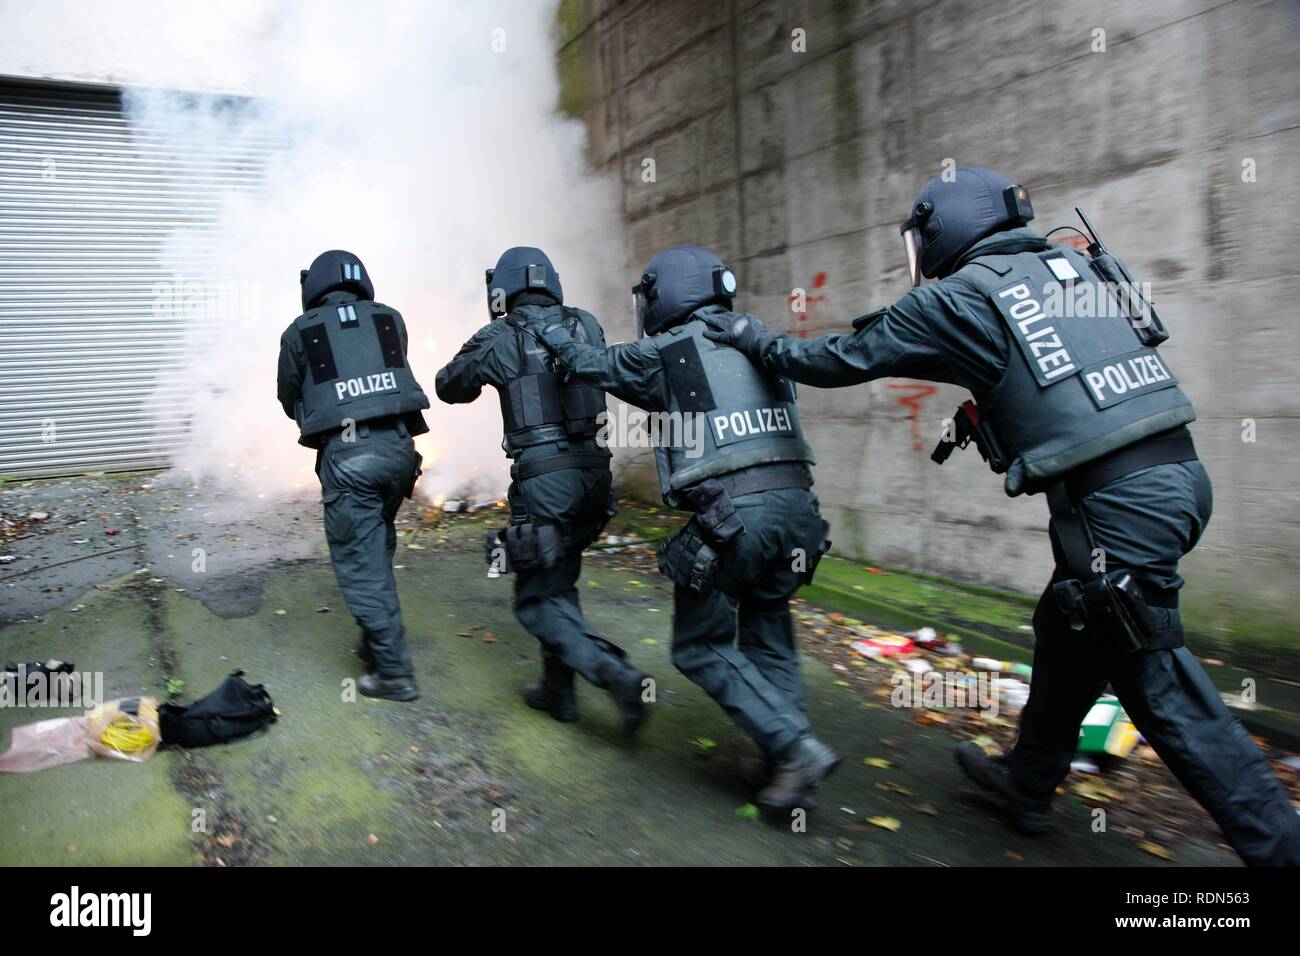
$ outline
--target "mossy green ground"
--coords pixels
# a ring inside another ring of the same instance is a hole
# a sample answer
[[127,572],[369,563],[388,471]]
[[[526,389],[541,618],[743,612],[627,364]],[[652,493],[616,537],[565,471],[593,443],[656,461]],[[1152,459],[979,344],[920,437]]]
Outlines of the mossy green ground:
[[[650,721],[635,744],[620,738],[613,707],[600,690],[580,686],[581,721],[564,726],[522,706],[517,691],[538,669],[537,645],[512,619],[509,579],[486,580],[480,558],[481,521],[465,518],[450,525],[446,544],[399,549],[401,595],[423,697],[413,705],[345,698],[345,681],[362,673],[351,651],[357,635],[323,555],[269,574],[258,611],[225,620],[170,584],[137,574],[111,582],[37,621],[0,631],[6,659],[71,658],[81,670],[104,670],[107,695],[164,694],[168,678],[183,680],[186,698],[208,692],[235,666],[267,685],[283,715],[268,731],[240,742],[188,752],[162,751],[142,766],[98,758],[35,773],[0,777],[0,864],[732,864],[1165,864],[1139,851],[1127,835],[1093,833],[1085,806],[1063,800],[1058,832],[1042,840],[1022,838],[998,823],[989,805],[966,789],[950,757],[952,738],[838,684],[829,666],[806,657],[810,715],[820,734],[846,757],[842,767],[823,787],[805,833],[745,817],[749,794],[735,776],[736,760],[753,751],[713,701],[675,671],[669,662],[670,594],[658,577],[614,569],[608,559],[588,561],[581,594],[593,623],[618,640],[659,683]],[[1193,844],[1177,849],[1177,863],[1232,863],[1222,848]],[[58,713],[0,710],[0,730]],[[903,825],[895,833],[864,822],[871,817],[895,817]],[[206,833],[191,830],[196,809],[206,813]],[[883,754],[892,767],[877,770],[863,760]],[[906,795],[877,788],[885,782],[911,791]]]

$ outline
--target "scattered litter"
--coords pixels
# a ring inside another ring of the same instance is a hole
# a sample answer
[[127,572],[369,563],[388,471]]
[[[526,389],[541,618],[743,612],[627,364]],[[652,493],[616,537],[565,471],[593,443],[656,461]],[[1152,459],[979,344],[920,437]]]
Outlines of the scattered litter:
[[1165,860],[1173,860],[1173,856],[1171,852],[1165,848],[1149,841],[1143,841],[1138,843],[1138,848],[1152,855]]
[[102,756],[138,763],[146,761],[155,753],[160,742],[159,714],[157,700],[148,696],[110,701],[96,708],[86,718],[89,732],[87,742],[91,749]]
[[911,653],[915,648],[915,642],[904,635],[884,633],[853,642],[853,648],[864,656],[874,659],[899,656]]
[[1095,754],[1104,753],[1118,757],[1126,757],[1136,748],[1139,738],[1137,730],[1129,720],[1117,698],[1111,695],[1103,695],[1086,715],[1080,729],[1078,752]]
[[946,640],[938,634],[934,628],[924,627],[911,636],[919,649],[927,651],[938,651],[946,645]]
[[1024,707],[1028,700],[1030,692],[1030,686],[1021,680],[1014,678],[1000,678],[994,681],[1000,707],[1012,713],[1019,713]]

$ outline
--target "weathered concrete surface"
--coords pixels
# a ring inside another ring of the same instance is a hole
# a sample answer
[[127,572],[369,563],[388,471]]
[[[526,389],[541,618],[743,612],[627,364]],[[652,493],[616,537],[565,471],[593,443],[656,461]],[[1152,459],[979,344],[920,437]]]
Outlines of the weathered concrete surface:
[[[175,578],[150,563],[86,574],[56,608],[39,589],[5,589],[0,659],[71,658],[80,670],[104,671],[108,696],[165,695],[167,679],[182,679],[188,699],[206,693],[236,666],[268,686],[283,716],[266,733],[234,744],[187,752],[162,751],[143,766],[96,759],[32,774],[0,776],[0,864],[424,864],[428,863],[906,865],[1166,864],[1137,849],[1118,808],[1109,833],[1092,833],[1087,808],[1064,798],[1059,833],[1038,841],[1019,837],[994,820],[989,805],[964,787],[950,756],[953,737],[861,696],[818,659],[805,657],[812,722],[846,758],[802,834],[736,815],[751,797],[735,777],[735,761],[751,750],[720,710],[669,664],[670,595],[659,577],[621,569],[611,558],[592,559],[583,575],[583,600],[595,624],[619,640],[658,681],[658,702],[639,742],[621,740],[613,707],[600,691],[580,687],[581,722],[563,726],[522,706],[517,691],[538,670],[536,644],[512,621],[509,581],[484,578],[479,543],[488,518],[459,517],[440,532],[403,536],[397,575],[423,697],[412,705],[344,699],[344,682],[362,673],[351,651],[356,636],[327,562],[313,501],[246,514],[240,534],[210,538],[208,572]],[[142,490],[105,479],[73,487],[102,503],[121,495],[138,515],[132,531],[145,551],[176,532],[156,517],[195,488]],[[1210,838],[1192,837],[1174,845],[1177,864],[1229,864],[1235,859]],[[52,502],[56,486],[45,484],[6,488],[4,501]],[[0,708],[0,731],[63,712]],[[54,532],[44,539],[43,562],[78,549]],[[196,518],[216,512],[222,499],[199,490]],[[893,833],[863,822],[875,816],[897,817],[903,828]],[[894,765],[886,771],[865,765],[864,758],[885,755]],[[191,831],[196,809],[206,812],[207,832]],[[306,549],[307,559],[285,563],[276,554]],[[505,832],[492,830],[495,810],[504,810]],[[877,787],[886,782],[912,792],[908,796]],[[1140,821],[1147,808],[1129,807],[1130,820]],[[234,609],[225,595],[247,591]],[[73,514],[50,505],[51,520]],[[716,742],[701,755],[701,737]]]
[[[1173,338],[1164,349],[1201,415],[1195,438],[1215,482],[1217,515],[1199,549],[1186,561],[1188,618],[1195,629],[1220,639],[1295,642],[1294,580],[1300,569],[1300,533],[1294,476],[1300,463],[1296,341],[1292,330],[1300,142],[1300,14],[1295,4],[1272,0],[1118,0],[1087,4],[1019,0],[991,5],[949,0],[742,0],[704,5],[680,0],[567,0],[560,9],[561,106],[587,120],[592,164],[621,183],[629,278],[659,248],[684,241],[712,246],[738,270],[742,306],[775,327],[815,336],[894,300],[907,289],[897,225],[918,189],[945,163],[992,166],[1031,187],[1041,229],[1074,222],[1073,205],[1080,204],[1139,279],[1150,282]],[[1035,593],[1043,583],[1049,554],[1042,501],[1009,501],[974,454],[958,455],[940,470],[927,457],[961,395],[953,388],[892,381],[836,391],[802,390],[801,414],[819,456],[818,487],[840,552],[880,563]],[[618,332],[631,332],[625,302],[616,301],[602,315]],[[791,311],[794,290],[807,292],[807,312]],[[644,481],[646,464],[629,456],[630,475]],[[807,52],[792,50],[796,30],[802,30]],[[1255,441],[1242,441],[1247,418],[1255,425]],[[654,182],[642,176],[653,159]]]

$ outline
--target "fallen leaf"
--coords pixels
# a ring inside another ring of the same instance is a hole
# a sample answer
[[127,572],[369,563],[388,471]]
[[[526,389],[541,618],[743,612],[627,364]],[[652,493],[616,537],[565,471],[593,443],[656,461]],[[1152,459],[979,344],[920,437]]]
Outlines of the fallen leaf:
[[379,842],[379,838],[374,834],[372,833],[367,836],[367,843],[372,846],[375,845]]
[[1173,856],[1169,850],[1157,844],[1147,841],[1142,841],[1137,844],[1138,848],[1154,856],[1167,860],[1173,860]]
[[898,831],[902,827],[902,823],[897,818],[882,816],[868,818],[866,821],[874,826],[894,832]]
[[881,757],[869,757],[864,759],[864,764],[881,769],[886,769],[892,766],[891,762]]

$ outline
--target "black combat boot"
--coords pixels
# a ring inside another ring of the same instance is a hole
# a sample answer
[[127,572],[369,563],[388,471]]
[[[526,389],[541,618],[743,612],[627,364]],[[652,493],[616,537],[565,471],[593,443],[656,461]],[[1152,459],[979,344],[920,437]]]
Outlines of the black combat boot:
[[531,708],[548,712],[556,720],[562,722],[572,722],[578,719],[573,669],[564,664],[559,658],[549,655],[544,657],[542,679],[538,682],[528,684],[523,691],[524,702]]
[[964,741],[955,748],[954,755],[958,764],[967,777],[982,788],[999,796],[1014,826],[1023,833],[1034,835],[1042,834],[1051,827],[1050,802],[1026,797],[1016,786],[1003,758],[991,758],[974,741]]
[[365,696],[400,701],[410,701],[418,698],[419,694],[417,685],[412,677],[385,677],[372,672],[359,678],[357,685],[359,691]]
[[649,679],[647,675],[623,662],[621,658],[611,657],[600,665],[598,675],[602,687],[609,691],[618,706],[622,720],[624,733],[629,736],[634,736],[645,719],[646,709],[642,696],[643,690],[643,682]]
[[739,763],[739,774],[742,781],[748,788],[756,792],[762,790],[771,783],[776,771],[776,762],[768,753],[758,757],[742,757]]
[[787,748],[780,756],[770,783],[757,794],[756,801],[764,810],[775,812],[787,812],[797,808],[810,809],[811,792],[840,764],[841,758],[812,735],[806,735]]

